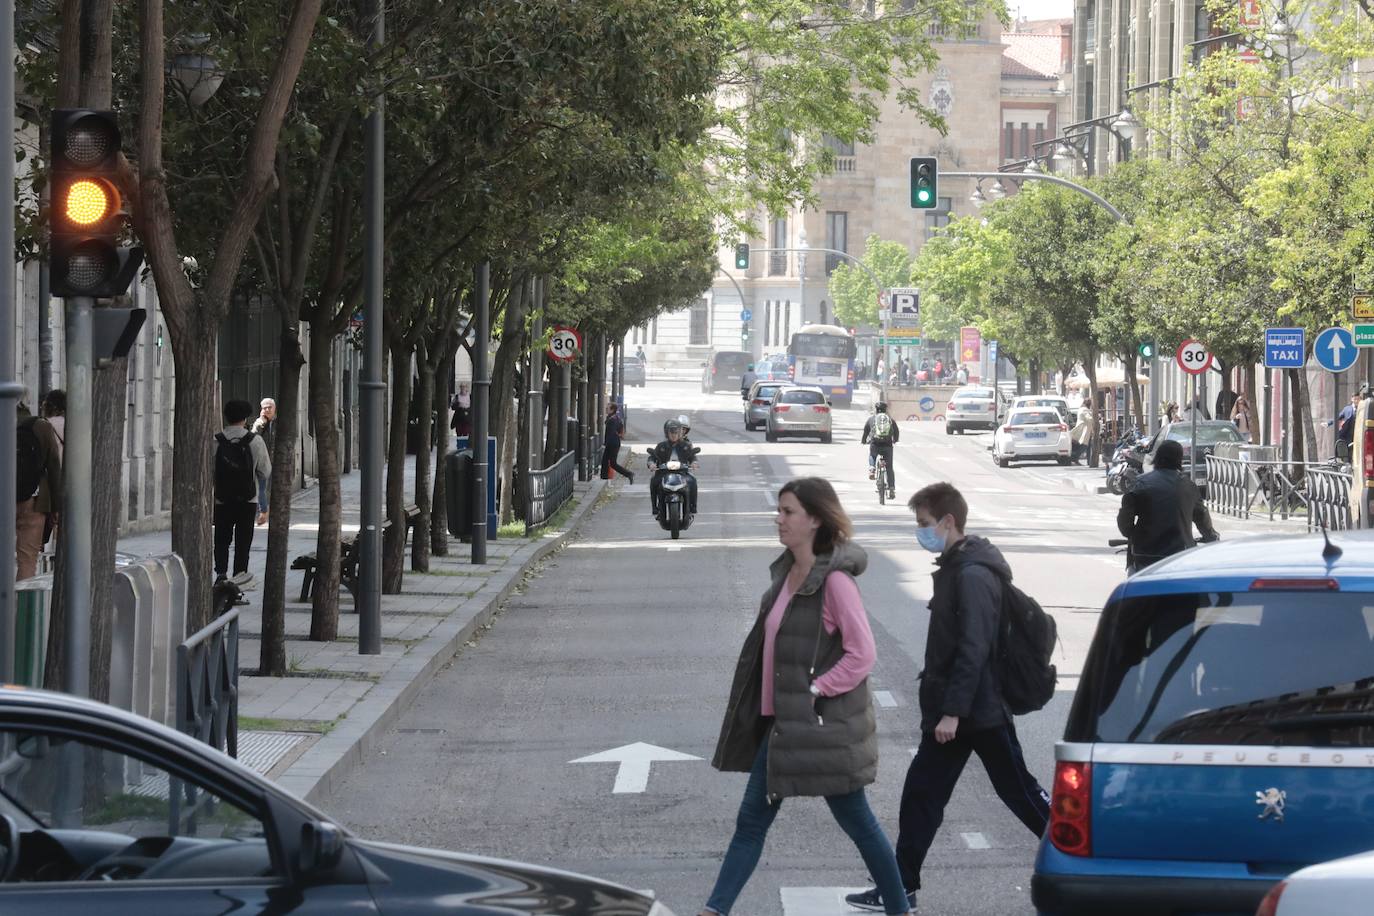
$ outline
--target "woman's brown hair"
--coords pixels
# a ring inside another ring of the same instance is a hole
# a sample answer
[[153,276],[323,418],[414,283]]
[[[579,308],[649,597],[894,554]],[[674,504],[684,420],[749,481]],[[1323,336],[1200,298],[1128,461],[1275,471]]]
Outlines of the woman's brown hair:
[[813,550],[817,555],[832,551],[836,545],[848,541],[852,536],[852,523],[842,506],[834,488],[825,478],[813,477],[794,478],[779,489],[778,497],[788,493],[793,494],[807,514],[821,522],[814,535]]

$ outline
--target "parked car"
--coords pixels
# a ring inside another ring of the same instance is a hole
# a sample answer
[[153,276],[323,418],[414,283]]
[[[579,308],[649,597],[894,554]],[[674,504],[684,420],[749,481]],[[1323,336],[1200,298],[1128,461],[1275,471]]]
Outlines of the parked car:
[[1037,408],[1050,407],[1057,411],[1066,423],[1072,426],[1076,419],[1073,411],[1070,410],[1067,400],[1063,396],[1055,395],[1040,394],[1038,395],[1023,395],[1015,396],[1008,410],[1012,411],[1022,408]]
[[765,358],[756,363],[756,375],[759,380],[787,382],[791,381],[791,372],[786,354],[776,354]]
[[1366,852],[1300,869],[1277,884],[1268,892],[1256,911],[1254,916],[1345,916],[1366,911],[1374,897],[1374,852]]
[[644,362],[630,354],[622,362],[624,383],[627,386],[644,387],[646,383],[646,367]]
[[832,442],[832,415],[830,405],[824,393],[817,388],[783,385],[774,393],[766,423],[766,441],[773,442],[784,436],[816,436],[824,443]]
[[1006,423],[998,428],[994,434],[992,453],[994,461],[1001,467],[1008,467],[1012,461],[1036,459],[1053,459],[1066,466],[1071,459],[1071,446],[1070,427],[1054,408],[1013,408],[1008,414]]
[[746,430],[753,430],[761,426],[766,427],[773,396],[783,386],[782,382],[756,381],[752,386],[746,397],[744,407],[744,423]]
[[[1203,456],[1203,466],[1198,467],[1194,479],[1200,489],[1206,493],[1205,468],[1205,456],[1214,453],[1217,445],[1224,443],[1243,443],[1243,439],[1233,423],[1225,420],[1199,420],[1197,422],[1197,437],[1199,450]],[[1192,473],[1192,421],[1184,420],[1164,425],[1150,442],[1143,456],[1143,471],[1153,470],[1154,457],[1161,443],[1167,439],[1180,442],[1184,448],[1183,471],[1186,476]]]
[[64,694],[0,687],[0,743],[5,759],[0,791],[0,912],[13,916],[79,912],[131,916],[159,913],[390,914],[581,914],[670,916],[670,910],[641,893],[603,881],[535,865],[360,839],[324,814],[216,750],[157,723],[102,704]]
[[962,432],[968,429],[996,430],[1001,416],[1002,396],[995,388],[980,386],[965,386],[956,390],[952,395],[945,411],[946,433],[952,435],[955,431]]
[[1049,828],[1041,842],[1032,882],[1032,900],[1040,914],[1167,913],[1252,913],[1274,883],[1304,866],[1366,851],[1374,833],[1374,639],[1374,536],[1342,533],[1330,549],[1322,536],[1252,538],[1192,548],[1139,571],[1116,588],[1101,614],[1056,752]]
[[716,351],[703,363],[702,392],[707,393],[722,390],[730,390],[738,393],[742,387],[742,378],[749,364],[754,361],[750,353],[742,351]]

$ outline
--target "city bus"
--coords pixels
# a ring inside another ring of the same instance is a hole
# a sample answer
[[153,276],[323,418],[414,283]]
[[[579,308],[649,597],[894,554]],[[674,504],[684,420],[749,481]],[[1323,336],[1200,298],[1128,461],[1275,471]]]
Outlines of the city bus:
[[835,406],[848,408],[853,398],[857,344],[846,328],[833,325],[810,324],[805,326],[793,334],[787,351],[790,377],[794,384],[818,387],[828,395]]

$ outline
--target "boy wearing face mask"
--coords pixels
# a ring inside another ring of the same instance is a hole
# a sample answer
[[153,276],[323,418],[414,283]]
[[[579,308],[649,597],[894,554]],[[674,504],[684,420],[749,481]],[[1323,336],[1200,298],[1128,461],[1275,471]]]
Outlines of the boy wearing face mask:
[[[998,549],[983,537],[964,534],[968,505],[957,489],[944,482],[925,486],[908,501],[917,521],[916,541],[937,556],[923,671],[920,678],[921,742],[907,774],[901,799],[896,853],[905,888],[910,896],[920,888],[920,869],[944,816],[944,810],[971,754],[978,754],[1000,799],[1037,838],[1042,835],[1048,823],[1049,797],[1026,767],[1010,713],[1000,693],[992,664],[1001,617],[1004,585],[1012,579],[1011,569]],[[845,897],[850,904],[864,909],[881,909],[876,889]]]

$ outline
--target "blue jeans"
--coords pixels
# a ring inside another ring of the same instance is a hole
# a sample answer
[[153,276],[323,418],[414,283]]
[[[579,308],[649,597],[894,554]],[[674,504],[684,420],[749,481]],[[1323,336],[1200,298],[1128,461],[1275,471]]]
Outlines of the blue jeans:
[[[753,765],[737,817],[736,829],[722,863],[716,884],[706,905],[707,910],[726,916],[754,870],[761,855],[766,835],[781,805],[769,803],[766,796],[767,744],[766,738]],[[869,806],[863,788],[844,795],[826,796],[825,800],[837,822],[855,844],[879,889],[888,914],[908,914],[909,908],[893,850]]]

